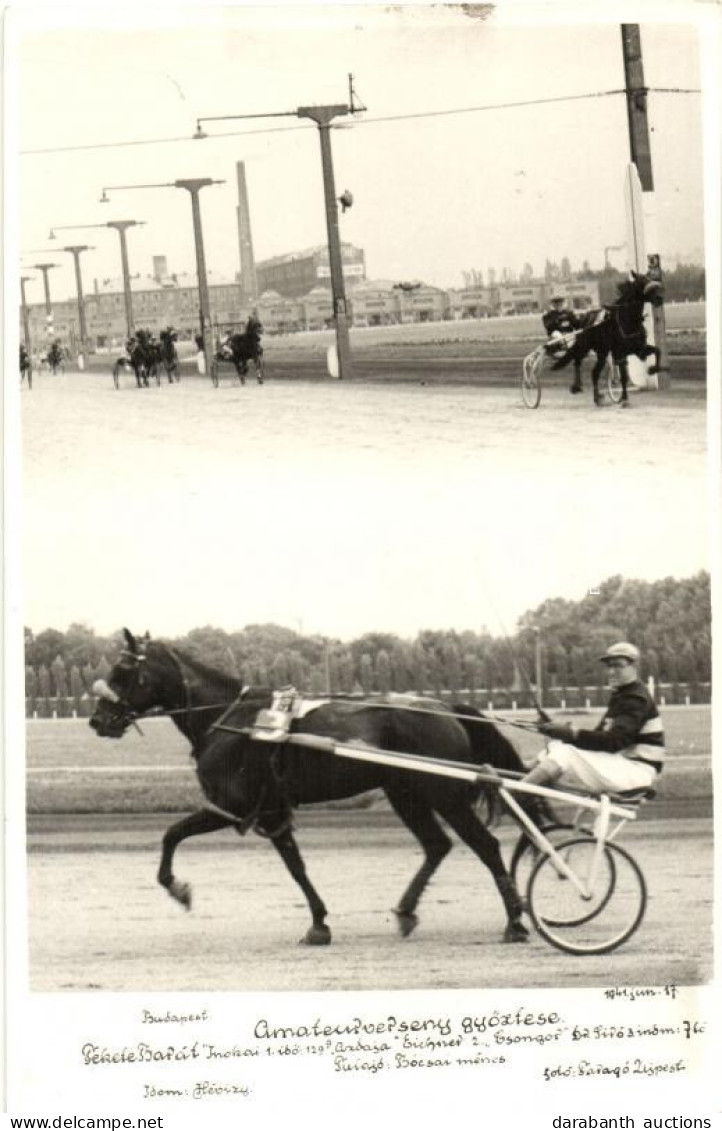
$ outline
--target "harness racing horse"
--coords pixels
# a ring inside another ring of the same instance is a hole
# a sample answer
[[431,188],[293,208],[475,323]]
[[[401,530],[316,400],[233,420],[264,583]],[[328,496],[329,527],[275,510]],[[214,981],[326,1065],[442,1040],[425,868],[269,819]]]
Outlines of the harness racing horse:
[[170,325],[166,330],[162,330],[159,335],[160,341],[159,350],[161,362],[165,369],[169,383],[180,382],[180,371],[177,352],[175,344],[178,337],[177,333]]
[[123,370],[129,368],[133,370],[138,388],[149,387],[150,378],[155,379],[157,385],[160,385],[159,368],[161,360],[159,343],[154,340],[150,331],[141,329],[128,339],[126,346],[127,354],[116,361],[113,368],[113,376],[116,389],[119,384],[119,373]]
[[231,336],[222,344],[216,355],[218,360],[231,361],[236,369],[241,385],[245,385],[245,380],[248,370],[248,362],[253,361],[256,378],[259,384],[263,384],[264,376],[263,353],[260,324],[249,320],[245,331]]
[[576,367],[591,351],[597,355],[592,372],[594,401],[598,406],[604,402],[599,387],[599,380],[610,354],[614,364],[618,365],[622,389],[621,404],[627,408],[629,376],[627,358],[633,355],[644,361],[651,356],[655,357],[654,365],[648,370],[651,375],[659,371],[660,353],[656,346],[648,344],[644,324],[644,307],[647,302],[659,307],[665,301],[662,284],[646,275],[631,272],[629,279],[618,285],[618,298],[616,302],[605,306],[602,314],[597,310],[586,313],[584,326],[577,331],[571,347],[551,366],[552,370],[562,369],[573,360]]
[[64,370],[65,354],[60,344],[56,339],[51,345],[46,357],[47,366],[55,377],[59,370],[62,374]]
[[[174,849],[188,837],[232,826],[241,836],[251,828],[269,839],[307,899],[313,922],[301,942],[318,946],[331,941],[326,907],[310,881],[292,830],[291,817],[295,806],[348,798],[373,789],[382,788],[397,815],[420,842],[425,859],[400,899],[396,912],[401,935],[408,936],[417,924],[416,908],[422,893],[453,844],[439,821],[444,820],[491,871],[506,912],[505,942],[527,941],[528,932],[521,920],[523,903],[503,862],[498,841],[480,821],[473,807],[479,788],[458,779],[336,755],[328,750],[328,740],[471,764],[485,763],[520,773],[525,769],[513,746],[494,725],[469,706],[449,708],[433,700],[411,696],[382,696],[370,703],[343,696],[322,702],[291,722],[289,741],[269,742],[247,734],[261,709],[269,707],[273,694],[267,688],[249,687],[161,642],[136,638],[125,628],[125,648],[107,678],[93,687],[98,700],[90,725],[100,737],[120,738],[139,717],[166,713],[191,744],[198,780],[209,804],[171,826],[164,835],[158,881],[187,910],[191,905],[190,887],[173,876]],[[291,744],[299,735],[314,736],[304,746]],[[308,745],[327,739],[326,749],[309,749]]]

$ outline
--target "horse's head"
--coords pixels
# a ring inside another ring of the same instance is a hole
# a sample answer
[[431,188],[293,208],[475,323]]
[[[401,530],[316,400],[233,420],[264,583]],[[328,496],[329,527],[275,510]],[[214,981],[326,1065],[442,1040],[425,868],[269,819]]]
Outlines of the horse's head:
[[649,303],[654,306],[661,306],[664,301],[664,289],[661,281],[654,279],[649,274],[641,274],[631,271],[628,279],[618,285],[619,299],[620,304]]
[[97,698],[97,704],[89,723],[100,737],[120,738],[138,717],[162,708],[167,704],[169,677],[173,676],[171,665],[163,662],[163,646],[150,644],[148,637],[137,639],[127,630],[123,629],[126,645],[107,680],[97,680],[92,689]]

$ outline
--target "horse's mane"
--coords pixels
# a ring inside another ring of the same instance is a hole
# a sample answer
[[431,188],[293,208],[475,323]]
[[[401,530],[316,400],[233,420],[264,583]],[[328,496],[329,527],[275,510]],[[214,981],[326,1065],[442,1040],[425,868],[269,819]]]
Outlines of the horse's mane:
[[165,644],[166,650],[171,651],[195,674],[209,682],[222,686],[235,696],[242,690],[243,683],[239,678],[212,666],[202,662],[184,650]]

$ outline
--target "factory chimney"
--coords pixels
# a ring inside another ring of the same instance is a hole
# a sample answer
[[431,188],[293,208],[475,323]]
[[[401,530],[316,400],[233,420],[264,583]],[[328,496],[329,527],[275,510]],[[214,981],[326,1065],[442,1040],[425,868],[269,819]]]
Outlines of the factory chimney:
[[257,289],[256,274],[251,232],[250,215],[245,175],[245,169],[244,162],[236,162],[238,193],[237,217],[239,244],[241,304],[247,303],[252,304],[257,299]]

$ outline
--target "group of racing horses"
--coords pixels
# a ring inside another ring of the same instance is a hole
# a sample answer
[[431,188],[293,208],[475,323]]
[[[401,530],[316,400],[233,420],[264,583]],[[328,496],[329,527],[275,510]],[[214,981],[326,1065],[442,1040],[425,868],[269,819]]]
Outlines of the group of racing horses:
[[[176,345],[179,333],[169,325],[156,339],[149,329],[140,329],[127,340],[126,353],[115,361],[113,368],[114,383],[118,389],[120,373],[125,370],[133,370],[138,388],[147,387],[153,382],[160,386],[162,371],[166,374],[168,383],[180,382],[180,368]],[[249,361],[253,361],[257,382],[263,385],[263,348],[261,343],[262,325],[253,315],[247,322],[243,333],[229,334],[218,344],[213,354],[213,362],[227,361],[233,364],[241,384],[245,384]],[[204,351],[204,338],[200,334],[195,336],[195,343],[199,353]]]
[[160,386],[161,370],[165,371],[169,383],[180,381],[180,370],[176,345],[178,335],[174,328],[170,326],[160,332],[157,340],[149,329],[140,329],[126,342],[126,354],[117,359],[113,368],[113,376],[116,389],[119,385],[119,375],[123,370],[131,369],[135,376],[137,387],[148,387],[152,380]]

